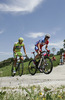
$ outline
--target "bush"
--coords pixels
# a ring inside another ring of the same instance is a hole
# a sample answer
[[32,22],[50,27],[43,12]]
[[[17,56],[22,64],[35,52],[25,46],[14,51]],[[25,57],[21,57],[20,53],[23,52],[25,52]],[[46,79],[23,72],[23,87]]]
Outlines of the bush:
[[1,62],[0,63],[0,68],[10,65],[13,60],[13,58],[10,58]]

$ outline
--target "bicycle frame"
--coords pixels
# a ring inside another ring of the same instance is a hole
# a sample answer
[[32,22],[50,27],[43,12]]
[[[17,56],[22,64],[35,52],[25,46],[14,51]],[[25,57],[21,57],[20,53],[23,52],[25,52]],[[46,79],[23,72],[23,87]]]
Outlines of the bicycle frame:
[[[18,55],[17,58],[18,63],[21,62],[23,62],[23,59],[22,61]],[[24,54],[22,57],[26,57]]]
[[42,54],[40,61],[38,65],[38,68],[40,68],[40,66],[43,59],[44,61],[44,56]]
[[[23,67],[23,59],[22,61],[18,55],[17,57],[17,64],[18,62],[16,69],[17,70],[19,66],[18,67],[19,62],[20,64],[21,62]],[[26,57],[24,54],[23,57]]]
[[[41,58],[39,64],[38,63],[38,68],[40,68],[40,66],[42,61],[42,59],[43,61],[45,56],[49,56],[49,52],[43,51],[42,51],[40,55],[41,55]],[[32,53],[34,56],[35,59],[35,52],[32,52]],[[44,53],[46,54],[43,54]]]
[[[34,59],[32,59],[29,63],[28,68],[31,75],[33,75],[37,72],[37,68],[41,73],[50,74],[53,68],[53,64],[50,58],[51,57],[47,57],[49,56],[49,52],[43,51],[40,53],[40,57],[39,61],[34,61]],[[32,53],[34,56],[35,58],[35,52],[32,52]]]
[[[24,68],[23,59],[22,61],[18,55],[17,57],[16,68],[15,66],[16,69],[16,73],[18,71],[19,72],[19,76],[23,75],[23,66]],[[12,65],[11,73],[13,77],[14,75],[15,77],[15,73],[13,73],[14,66]],[[21,71],[20,73],[20,65],[22,62]],[[28,57],[24,55],[23,55],[23,57]],[[14,62],[13,63],[14,65]]]
[[35,59],[35,52],[31,52],[34,56]]

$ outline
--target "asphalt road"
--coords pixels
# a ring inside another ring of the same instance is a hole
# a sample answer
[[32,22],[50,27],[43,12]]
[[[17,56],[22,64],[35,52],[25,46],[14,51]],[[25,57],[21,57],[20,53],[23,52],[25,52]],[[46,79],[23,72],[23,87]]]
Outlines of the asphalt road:
[[65,65],[60,65],[57,67],[53,68],[53,71],[51,73],[47,75],[43,73],[38,73],[33,76],[29,74],[27,75],[23,75],[20,77],[21,76],[9,77],[0,77],[0,88],[5,87],[17,87],[22,86],[23,87],[24,86],[25,87],[33,85],[39,85],[45,87],[46,86],[47,87],[54,86],[52,87],[57,87],[61,85],[65,85]]

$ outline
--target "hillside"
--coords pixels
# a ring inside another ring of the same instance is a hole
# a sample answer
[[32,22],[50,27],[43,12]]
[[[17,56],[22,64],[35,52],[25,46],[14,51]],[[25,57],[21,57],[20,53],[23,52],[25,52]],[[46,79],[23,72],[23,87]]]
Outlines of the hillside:
[[[11,76],[11,70],[13,58],[10,58],[1,62],[0,63],[0,77],[7,76]],[[30,59],[28,60],[25,59],[24,62],[24,69],[23,74],[29,74],[28,68],[28,64]],[[54,67],[58,65],[60,60],[60,56],[58,55],[59,56],[55,56],[56,60],[57,61],[53,61],[53,65]],[[52,57],[51,56],[51,58],[52,58]]]
[[0,68],[10,65],[13,60],[13,58],[9,58],[0,62]]

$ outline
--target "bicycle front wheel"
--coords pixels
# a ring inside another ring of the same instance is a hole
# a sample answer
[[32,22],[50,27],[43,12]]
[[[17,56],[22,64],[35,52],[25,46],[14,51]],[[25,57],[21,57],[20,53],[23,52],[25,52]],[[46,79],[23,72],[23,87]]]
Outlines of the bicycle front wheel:
[[28,68],[30,74],[33,75],[35,74],[37,70],[36,65],[35,65],[33,60],[32,59],[29,63]]
[[53,65],[51,59],[48,57],[44,57],[43,62],[42,60],[41,66],[39,70],[41,71],[39,72],[42,72],[46,74],[50,74],[53,68]]
[[17,69],[19,76],[23,75],[23,63],[19,63],[18,65],[18,69]]
[[11,66],[12,64],[11,71],[11,76],[13,76],[14,78],[15,74],[13,73],[14,67],[14,63],[12,61],[12,63]]

